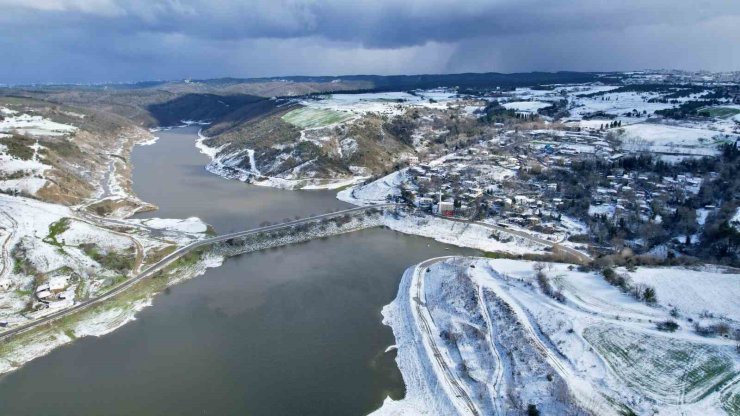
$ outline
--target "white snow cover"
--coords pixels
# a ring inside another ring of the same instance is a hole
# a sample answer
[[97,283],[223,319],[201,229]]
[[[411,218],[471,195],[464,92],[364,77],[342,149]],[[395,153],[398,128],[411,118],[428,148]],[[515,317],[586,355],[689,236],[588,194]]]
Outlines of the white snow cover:
[[390,326],[393,330],[398,350],[396,361],[404,380],[406,391],[404,399],[395,401],[390,398],[386,398],[381,408],[372,413],[371,416],[433,415],[453,415],[458,413],[440,384],[427,354],[413,315],[410,299],[410,292],[416,266],[412,266],[405,271],[399,287],[398,295],[393,302],[383,308],[382,312],[384,324]]
[[634,272],[627,272],[635,283],[643,283],[655,287],[659,301],[664,304],[677,307],[682,314],[696,318],[704,311],[723,316],[734,321],[740,322],[740,274],[732,274],[710,269],[696,270],[674,267],[656,268],[640,267]]
[[539,101],[515,101],[502,104],[506,109],[513,109],[517,111],[524,112],[529,112],[534,113],[538,110],[549,106],[552,104],[548,103]]
[[[3,265],[0,275],[0,294],[0,320],[13,324],[37,318],[50,312],[51,308],[68,307],[76,298],[75,287],[82,284],[88,293],[94,293],[104,287],[111,278],[120,275],[120,271],[108,270],[92,258],[83,245],[93,244],[96,251],[102,255],[113,253],[126,253],[131,256],[143,256],[146,250],[160,248],[175,243],[187,244],[203,237],[207,226],[195,217],[184,220],[151,219],[147,220],[116,220],[110,224],[115,227],[127,224],[138,225],[142,223],[150,228],[138,229],[128,234],[105,228],[65,206],[46,203],[31,199],[0,194],[0,237],[4,237],[2,248]],[[50,308],[23,314],[19,313],[30,299],[28,291],[34,289],[34,276],[15,272],[11,252],[18,250],[22,259],[39,272],[45,274],[55,284],[73,274],[79,276],[70,287],[71,291],[66,298],[66,303],[49,303]],[[67,225],[53,239],[50,235],[50,225],[64,221]],[[156,237],[149,233],[150,229],[157,229]]]
[[623,127],[624,133],[620,138],[626,150],[643,150],[635,147],[641,147],[641,141],[645,141],[649,150],[658,152],[673,153],[684,153],[702,155],[713,155],[717,153],[715,141],[722,138],[720,132],[702,128],[694,128],[653,123],[641,123]]
[[[367,176],[357,175],[347,178],[334,179],[322,178],[297,178],[301,170],[313,161],[295,167],[292,172],[285,177],[276,177],[264,176],[257,168],[253,149],[247,149],[227,155],[218,155],[226,145],[216,148],[207,146],[204,142],[207,138],[200,130],[198,134],[199,138],[195,143],[200,152],[212,159],[205,168],[212,173],[230,179],[240,180],[258,186],[295,190],[300,189],[312,190],[329,189],[335,189],[357,184],[367,179]],[[247,170],[236,166],[242,159],[245,151],[250,163],[250,169]]]
[[[722,405],[736,389],[740,359],[731,340],[697,336],[687,321],[679,319],[680,328],[674,332],[657,331],[654,323],[669,319],[669,306],[662,298],[657,306],[647,306],[610,285],[599,274],[574,271],[566,264],[545,264],[543,271],[553,288],[564,295],[562,303],[544,294],[537,283],[532,261],[449,258],[431,260],[406,270],[396,300],[383,309],[384,322],[392,327],[398,348],[397,360],[407,386],[407,398],[400,401],[386,400],[376,415],[425,414],[458,414],[452,407],[461,399],[446,386],[451,373],[482,414],[497,414],[496,407],[512,410],[533,402],[543,414],[574,414],[563,407],[575,402],[593,414],[606,415],[622,414],[628,408],[639,414],[681,415],[688,414],[723,414]],[[716,291],[707,295],[720,298],[720,304],[729,305],[737,299],[737,292],[720,293]],[[566,384],[571,395],[557,393],[560,380]],[[443,351],[441,355],[431,354],[430,341]],[[456,336],[454,342],[442,336],[442,329]],[[434,356],[446,361],[446,369],[436,365]],[[427,324],[421,325],[420,313],[426,316]],[[513,404],[511,396],[519,397]]]
[[347,189],[338,193],[337,198],[343,201],[358,205],[367,205],[387,202],[388,196],[396,196],[400,195],[400,186],[403,182],[408,169],[402,169],[402,170],[394,172],[368,184]]
[[384,218],[384,224],[393,230],[408,234],[418,235],[431,238],[444,243],[494,252],[504,252],[514,254],[533,254],[537,253],[544,254],[544,245],[507,233],[497,231],[480,224],[468,224],[425,215],[421,216],[398,214],[386,214]]
[[23,135],[34,136],[64,136],[75,132],[77,127],[51,121],[40,116],[35,116],[27,114],[19,114],[15,111],[4,108],[0,108],[4,115],[4,119],[0,120],[0,133],[11,133],[16,132]]
[[[659,94],[648,93],[622,92],[620,93],[613,93],[592,97],[578,97],[583,93],[571,96],[571,113],[574,118],[580,118],[585,115],[597,112],[604,112],[615,116],[625,124],[631,123],[644,120],[648,115],[652,115],[655,111],[673,107],[676,105],[668,103],[646,102],[652,98],[657,98]],[[636,109],[640,115],[639,117],[623,117],[624,113],[631,112]]]
[[156,143],[159,139],[159,137],[157,136],[152,136],[152,138],[146,141],[137,143],[138,146],[148,146],[156,144]]
[[[84,268],[96,265],[93,261],[75,248],[68,248],[65,253],[60,252],[59,248],[44,240],[49,233],[49,226],[63,218],[75,218],[74,213],[66,207],[41,202],[29,199],[0,195],[0,220],[5,228],[11,231],[13,236],[8,246],[8,250],[22,241],[30,261],[40,272],[48,272],[66,266],[72,266],[73,270],[83,273]],[[130,240],[97,227],[93,227],[80,221],[70,220],[68,230],[57,236],[57,241],[72,245],[82,242],[90,242],[112,249],[119,249],[123,247],[128,247],[132,244]],[[70,257],[74,260],[70,263]]]
[[190,217],[186,219],[173,219],[151,218],[136,220],[128,220],[132,222],[138,222],[150,228],[158,229],[162,230],[163,229],[189,233],[204,233],[207,229],[207,224],[197,217]]
[[440,90],[417,91],[414,95],[404,92],[365,93],[361,94],[333,94],[325,96],[318,100],[306,100],[300,103],[308,107],[328,109],[339,112],[361,115],[371,112],[392,116],[402,114],[410,107],[422,107],[442,109],[447,108],[447,104],[456,100],[454,91],[440,89]]
[[600,215],[606,215],[610,217],[614,215],[616,207],[611,204],[605,204],[601,205],[590,205],[587,213],[591,216]]
[[34,151],[33,155],[29,160],[25,160],[14,157],[7,152],[7,147],[0,143],[0,189],[20,191],[33,195],[47,183],[44,174],[51,167],[42,163],[38,153],[42,147],[36,142],[32,147]]

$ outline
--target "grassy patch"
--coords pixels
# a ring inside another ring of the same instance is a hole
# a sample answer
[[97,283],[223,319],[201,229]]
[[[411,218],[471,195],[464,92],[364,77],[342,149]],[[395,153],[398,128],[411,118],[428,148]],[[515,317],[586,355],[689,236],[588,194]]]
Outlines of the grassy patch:
[[353,117],[349,114],[325,109],[319,109],[307,107],[303,107],[289,112],[282,116],[282,120],[300,128],[313,128],[325,126],[345,121]]
[[80,280],[80,281],[76,288],[75,289],[75,299],[78,301],[82,300],[87,298],[87,294],[88,295],[86,282],[84,280]]
[[168,255],[175,251],[177,247],[173,245],[160,249],[148,250],[145,260],[145,264],[154,264],[158,262]]
[[57,240],[58,235],[62,234],[64,232],[69,229],[70,219],[65,217],[49,225],[49,234],[42,240],[45,242],[56,246],[63,249],[63,244]]
[[13,274],[33,276],[39,272],[28,259],[26,255],[25,249],[21,248],[20,245],[16,245],[11,252],[11,256],[13,259],[14,265],[13,270]]
[[33,295],[33,290],[26,290],[18,289],[14,291],[16,292],[15,293],[20,296],[30,296],[32,293]]
[[491,252],[487,251],[483,253],[483,257],[494,259],[510,259],[534,261],[551,262],[573,264],[577,264],[579,261],[566,253],[550,253],[544,254],[532,253],[516,254],[505,252]]
[[712,117],[725,118],[733,116],[740,113],[740,109],[725,107],[706,107],[699,110],[700,112],[704,112],[708,113]]
[[655,336],[629,331],[614,326],[588,327],[584,332],[584,338],[605,358],[616,374],[629,385],[669,403],[674,402],[684,395],[687,402],[697,401],[714,391],[737,374],[734,369],[733,360],[729,351],[720,347]]
[[110,251],[106,253],[101,253],[98,247],[94,244],[89,243],[80,245],[80,247],[85,253],[88,256],[97,262],[106,269],[121,272],[126,272],[133,269],[135,262],[135,258],[132,248],[122,252]]
[[132,207],[136,207],[136,205],[127,200],[123,199],[106,199],[87,206],[87,210],[97,215],[102,217],[106,216],[119,209],[123,208]]
[[602,394],[602,395],[617,412],[621,416],[638,416],[633,410],[623,403],[620,402],[610,396]]
[[97,290],[96,289],[96,294],[105,291],[122,283],[127,280],[127,276],[123,275],[117,275],[110,278],[106,279],[105,283]]
[[720,400],[722,408],[730,415],[740,415],[740,392],[730,389],[721,396]]
[[205,251],[204,249],[197,249],[187,253],[170,264],[165,270],[169,270],[183,268],[187,268],[192,266],[202,259],[202,256]]
[[33,157],[34,151],[31,147],[34,143],[34,140],[24,136],[14,135],[13,136],[0,139],[0,143],[7,147],[7,153],[12,157],[23,160],[29,160]]
[[355,186],[355,184],[348,184],[333,189],[334,192],[340,192],[347,189],[351,188]]
[[78,158],[82,157],[83,153],[79,147],[70,140],[56,139],[42,142],[44,149],[40,150],[40,153],[45,156],[49,156],[49,151],[54,152],[58,156],[65,159]]

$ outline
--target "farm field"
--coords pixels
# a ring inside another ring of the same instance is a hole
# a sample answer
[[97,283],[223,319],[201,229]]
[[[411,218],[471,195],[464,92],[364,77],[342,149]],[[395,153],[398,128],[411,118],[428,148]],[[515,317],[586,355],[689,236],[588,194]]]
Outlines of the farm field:
[[322,127],[346,121],[352,118],[352,115],[331,110],[315,108],[306,107],[297,109],[291,111],[282,116],[282,120],[301,128],[315,128]]
[[728,118],[740,114],[740,108],[732,107],[706,107],[699,110],[699,111],[704,112],[708,112],[711,117]]

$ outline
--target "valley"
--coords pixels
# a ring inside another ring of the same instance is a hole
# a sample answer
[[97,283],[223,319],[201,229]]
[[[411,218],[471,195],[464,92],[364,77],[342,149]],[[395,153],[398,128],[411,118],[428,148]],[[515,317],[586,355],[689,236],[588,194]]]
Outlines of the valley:
[[[47,413],[62,400],[64,389],[89,389],[113,402],[112,392],[159,368],[179,368],[204,380],[220,380],[209,393],[184,399],[182,392],[194,389],[187,377],[167,385],[130,387],[141,403],[118,403],[123,414],[152,409],[197,415],[201,406],[228,413],[283,414],[535,414],[737,414],[740,323],[737,306],[740,247],[738,78],[678,71],[623,73],[462,74],[419,77],[354,77],[176,81],[140,85],[15,87],[0,90],[0,234],[3,258],[0,284],[0,400],[13,412]],[[30,387],[41,379],[57,393],[28,407]],[[78,397],[64,405],[91,415],[103,411],[90,397]],[[59,374],[74,375],[75,381],[63,389]],[[284,401],[275,384],[296,400]]]

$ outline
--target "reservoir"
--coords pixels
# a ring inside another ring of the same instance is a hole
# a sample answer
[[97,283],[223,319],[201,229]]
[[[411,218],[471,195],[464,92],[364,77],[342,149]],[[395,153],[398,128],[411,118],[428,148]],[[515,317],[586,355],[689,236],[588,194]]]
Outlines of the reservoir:
[[[138,313],[136,320],[105,336],[83,338],[30,362],[19,370],[0,378],[0,415],[364,415],[378,408],[386,397],[403,398],[403,381],[394,361],[395,352],[384,352],[394,341],[392,331],[381,323],[381,308],[395,297],[403,270],[411,265],[433,256],[477,253],[421,238],[378,228],[228,258],[222,267],[210,269],[203,275],[175,286],[155,298],[152,306]],[[218,233],[248,229],[266,221],[274,222],[351,207],[335,198],[335,191],[290,191],[259,187],[219,177],[204,170],[208,158],[196,150],[197,128],[189,127],[156,133],[161,139],[154,145],[136,147],[132,155],[134,190],[142,200],[158,205],[160,210],[139,215],[145,217],[181,218],[197,216],[215,227]]]

